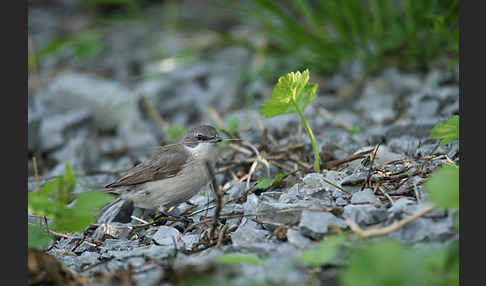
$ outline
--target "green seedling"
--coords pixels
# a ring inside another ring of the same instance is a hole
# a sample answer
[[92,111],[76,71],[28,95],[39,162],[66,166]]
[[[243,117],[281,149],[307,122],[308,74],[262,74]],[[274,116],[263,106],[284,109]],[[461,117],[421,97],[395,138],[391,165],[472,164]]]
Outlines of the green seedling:
[[[48,228],[57,232],[71,232],[80,231],[94,222],[98,209],[113,199],[111,195],[98,192],[82,192],[72,203],[72,193],[75,187],[76,182],[75,177],[69,164],[66,164],[66,173],[62,176],[47,182],[39,190],[28,194],[28,212],[33,215],[38,216],[45,216],[52,220],[52,224]],[[29,224],[28,229],[29,233],[28,237],[29,247],[38,248],[42,248],[50,239],[45,232],[45,227]]]
[[275,177],[274,179],[270,179],[260,178],[257,180],[259,181],[255,187],[256,190],[264,190],[276,185],[276,183],[277,185],[284,176],[284,174],[282,173],[278,173]]
[[440,139],[440,146],[454,141],[459,139],[459,116],[455,115],[449,119],[438,123],[432,128],[430,133],[432,138],[436,139]]
[[450,208],[459,208],[459,169],[457,166],[449,165],[445,165],[436,170],[428,180],[425,186],[425,189],[429,195],[429,200],[438,206]]
[[322,266],[327,263],[331,260],[336,257],[340,246],[346,241],[346,237],[343,235],[335,235],[321,241],[317,247],[311,248],[303,252],[301,256],[299,257],[299,261],[304,264],[315,267]]
[[307,68],[302,74],[300,71],[288,73],[287,75],[280,77],[272,92],[270,100],[266,101],[261,107],[261,114],[268,118],[284,114],[298,113],[308,135],[311,141],[314,153],[314,168],[316,172],[320,173],[320,159],[314,135],[309,124],[304,115],[304,110],[312,101],[316,97],[317,84],[309,82],[309,72]]

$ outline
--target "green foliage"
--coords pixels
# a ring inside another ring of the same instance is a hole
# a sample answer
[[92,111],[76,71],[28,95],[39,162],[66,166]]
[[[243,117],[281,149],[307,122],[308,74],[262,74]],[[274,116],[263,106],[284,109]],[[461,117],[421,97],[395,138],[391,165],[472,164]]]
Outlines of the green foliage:
[[177,125],[173,125],[167,124],[165,127],[165,132],[167,135],[169,140],[174,142],[179,140],[180,139],[186,134],[187,130],[184,126]]
[[440,146],[454,141],[459,139],[459,116],[455,115],[449,119],[438,123],[431,129],[431,137],[435,139],[440,139]]
[[451,208],[459,208],[459,167],[450,165],[445,165],[436,170],[432,176],[428,180],[425,186],[425,190],[428,192],[430,201],[437,205],[437,206]]
[[284,176],[284,174],[283,173],[279,173],[272,179],[258,178],[258,182],[259,181],[255,187],[253,187],[257,190],[264,190],[269,188],[275,185],[277,185]]
[[309,80],[309,72],[307,68],[302,74],[300,71],[289,73],[279,78],[277,83],[272,92],[270,100],[266,101],[261,107],[261,114],[266,117],[273,117],[283,114],[294,113],[298,113],[301,120],[311,141],[314,154],[314,168],[317,173],[320,173],[320,159],[319,154],[313,133],[304,115],[304,110],[316,96],[317,84],[308,82]]
[[351,130],[348,132],[351,134],[359,134],[361,130],[360,131],[360,126],[358,125],[354,125],[356,126],[353,126]]
[[344,243],[346,239],[344,235],[335,235],[321,241],[318,246],[307,250],[303,252],[303,254],[299,257],[299,261],[307,265],[315,267],[324,265],[336,256],[338,252],[340,246]]
[[279,77],[277,85],[273,89],[270,100],[266,101],[261,107],[261,114],[267,117],[274,117],[282,114],[297,113],[299,108],[302,112],[306,108],[315,97],[317,88],[317,84],[309,83],[309,71],[305,70],[302,74],[300,71],[288,73],[286,76]]
[[316,1],[304,0],[283,1],[253,0],[255,8],[250,10],[245,17],[256,18],[268,32],[271,47],[276,47],[268,52],[279,58],[279,61],[286,61],[286,67],[294,69],[309,66],[321,72],[332,72],[339,68],[340,62],[356,59],[363,60],[368,70],[386,61],[404,68],[424,68],[434,59],[450,58],[457,63],[458,56],[458,39],[459,17],[458,0],[437,1],[433,0],[416,1],[412,0],[396,1],[391,0],[373,1],[349,0],[320,0]]
[[221,264],[230,265],[239,265],[243,264],[252,265],[259,265],[263,264],[263,261],[257,256],[253,254],[231,253],[229,254],[224,254],[218,257],[216,261]]
[[385,241],[383,242],[377,242],[354,249],[349,259],[349,263],[343,274],[343,285],[346,286],[350,285],[375,286],[395,285],[399,286],[404,285],[458,285],[459,281],[458,264],[459,266],[457,242],[450,246],[442,249],[432,249],[426,246],[416,248],[412,248],[394,241]]
[[[76,181],[72,170],[68,163],[66,165],[66,173],[62,176],[47,182],[37,191],[28,193],[28,212],[33,215],[49,217],[52,221],[51,229],[58,232],[69,232],[80,231],[95,221],[96,211],[101,207],[113,199],[111,195],[97,192],[85,192],[80,194],[71,205],[72,193],[75,187]],[[36,241],[43,241],[39,232],[43,232],[40,226],[29,226],[29,237],[32,237],[34,243],[28,245],[39,245]]]
[[42,249],[48,246],[52,241],[51,237],[46,233],[44,228],[41,226],[28,223],[28,248]]
[[86,60],[91,58],[99,54],[103,47],[101,39],[101,34],[96,28],[91,30],[85,31],[75,35],[58,37],[54,39],[41,48],[37,53],[37,57],[40,62],[46,57],[50,55],[58,54],[62,51],[66,51],[75,58],[79,60]]

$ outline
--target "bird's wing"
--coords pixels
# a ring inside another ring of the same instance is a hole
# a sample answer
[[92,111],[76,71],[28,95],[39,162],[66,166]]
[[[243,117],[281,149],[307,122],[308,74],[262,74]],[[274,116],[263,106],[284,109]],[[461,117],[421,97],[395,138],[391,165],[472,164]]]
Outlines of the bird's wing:
[[127,171],[127,174],[115,182],[106,186],[106,188],[111,188],[125,186],[129,186],[144,183],[150,181],[158,180],[173,177],[179,173],[190,155],[184,148],[182,145],[176,145],[161,150],[152,154],[152,156],[145,161],[135,166]]

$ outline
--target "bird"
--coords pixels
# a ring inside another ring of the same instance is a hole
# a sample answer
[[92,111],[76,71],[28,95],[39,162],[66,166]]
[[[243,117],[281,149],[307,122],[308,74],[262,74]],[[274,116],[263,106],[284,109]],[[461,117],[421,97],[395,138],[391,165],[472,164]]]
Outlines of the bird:
[[126,174],[117,180],[105,186],[104,192],[119,196],[116,200],[102,209],[105,210],[121,200],[132,202],[135,207],[154,210],[166,215],[166,210],[188,200],[198,193],[200,189],[208,184],[211,179],[211,174],[207,164],[213,165],[217,157],[218,143],[223,141],[215,128],[209,125],[200,125],[190,129],[179,142],[162,148],[152,154],[149,158],[137,165],[127,170]]

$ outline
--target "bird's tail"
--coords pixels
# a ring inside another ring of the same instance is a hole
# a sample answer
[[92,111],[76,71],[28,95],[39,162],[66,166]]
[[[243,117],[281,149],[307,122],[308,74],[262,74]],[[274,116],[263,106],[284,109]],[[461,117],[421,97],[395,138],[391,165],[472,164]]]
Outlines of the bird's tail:
[[133,211],[133,204],[129,201],[124,200],[119,197],[100,209],[99,215],[97,218],[97,222],[100,224],[113,222],[113,221],[125,223],[130,221],[131,214]]

